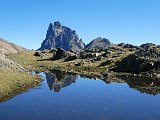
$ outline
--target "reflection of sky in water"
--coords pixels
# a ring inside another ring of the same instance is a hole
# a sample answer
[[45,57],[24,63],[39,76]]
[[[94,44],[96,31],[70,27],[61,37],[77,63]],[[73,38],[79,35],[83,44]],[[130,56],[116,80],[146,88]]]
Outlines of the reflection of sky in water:
[[[19,120],[36,120],[34,119],[43,120],[52,120],[50,119],[57,120],[86,120],[90,119],[95,120],[118,120],[116,119],[124,120],[122,119],[129,120],[143,120],[141,119],[149,120],[153,120],[160,119],[160,105],[159,103],[160,99],[160,95],[153,96],[145,93],[141,93],[134,89],[130,89],[126,83],[115,83],[107,84],[103,81],[99,80],[94,80],[83,78],[78,77],[75,83],[68,82],[61,87],[60,92],[52,92],[48,86],[47,81],[43,81],[41,86],[37,88],[29,90],[29,91],[19,95],[8,101],[0,103],[0,118],[3,120],[12,120],[10,119]],[[64,78],[68,78],[67,74]],[[45,77],[44,74],[40,74]],[[62,76],[61,78],[65,81]]]

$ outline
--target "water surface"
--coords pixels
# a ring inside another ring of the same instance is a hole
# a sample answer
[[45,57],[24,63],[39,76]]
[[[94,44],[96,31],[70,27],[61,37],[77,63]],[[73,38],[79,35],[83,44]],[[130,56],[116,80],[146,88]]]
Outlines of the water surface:
[[[49,72],[40,74],[46,79],[41,83],[41,86],[39,86],[21,94],[7,101],[0,103],[0,119],[3,120],[144,120],[160,120],[160,102],[159,104],[160,99],[159,90],[157,86],[152,88],[144,87],[139,86],[133,82],[135,84],[129,83],[115,83],[115,82],[108,84],[101,80],[97,80],[85,78],[81,78],[80,76],[73,74],[64,74],[59,72],[52,73]],[[151,92],[155,90],[157,92]],[[155,88],[156,90],[152,89]]]

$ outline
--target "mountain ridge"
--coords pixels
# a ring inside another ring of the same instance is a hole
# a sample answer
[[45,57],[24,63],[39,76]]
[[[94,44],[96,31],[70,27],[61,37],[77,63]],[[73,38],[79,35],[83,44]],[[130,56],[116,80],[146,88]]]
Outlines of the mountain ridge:
[[[57,21],[53,23],[55,24],[50,23],[48,28],[45,40],[42,42],[41,47],[37,50],[41,50],[57,48],[61,48],[68,51],[71,50],[79,52],[86,49],[94,48],[107,49],[113,45],[113,43],[108,39],[100,37],[98,37],[94,39],[87,44],[84,43],[83,40],[78,37],[78,35],[75,30],[72,30],[71,28],[61,25],[62,24],[58,21]],[[155,44],[150,43],[146,43],[139,46],[140,47],[144,47],[152,44],[153,45]],[[123,44],[127,47],[131,46],[135,46],[134,45],[128,44]],[[123,45],[122,43],[121,45]]]

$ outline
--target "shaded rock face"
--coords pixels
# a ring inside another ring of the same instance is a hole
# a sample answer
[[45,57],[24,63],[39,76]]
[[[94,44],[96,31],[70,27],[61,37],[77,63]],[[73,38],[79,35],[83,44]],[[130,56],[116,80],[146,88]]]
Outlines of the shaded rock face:
[[131,44],[119,43],[121,44],[117,44],[117,46],[124,48],[129,48],[136,49],[140,49],[140,47],[136,46],[135,46]]
[[64,48],[62,49],[69,51],[67,50],[82,51],[80,50],[84,49],[85,44],[84,44],[82,39],[79,39],[79,38],[75,31],[74,31],[67,27],[61,25],[61,23],[57,21],[58,22],[54,22],[54,26],[51,22],[47,31],[47,32],[45,40],[43,41],[40,48],[38,49],[40,50],[56,48]]
[[122,72],[137,73],[146,71],[150,70],[152,66],[149,61],[145,61],[145,60],[138,57],[139,56],[131,55],[127,56],[129,57],[124,58],[118,67],[115,71]]
[[53,59],[56,60],[58,60],[69,56],[69,55],[64,49],[60,48],[58,48],[55,55],[53,55]]
[[151,43],[148,43],[140,45],[140,47],[146,49],[150,47],[157,46],[155,44]]
[[100,37],[95,39],[85,46],[85,49],[95,48],[102,49],[108,49],[112,44],[108,39],[102,38]]
[[[66,61],[70,61],[72,59],[74,59],[70,57],[76,56],[75,53],[67,51],[63,50],[65,49],[59,48],[58,48],[55,55],[53,55],[53,60],[65,59],[69,59]],[[70,60],[70,58],[71,58],[71,59]]]
[[121,61],[116,68],[112,69],[117,72],[122,72],[137,73],[146,72],[152,70],[159,70],[160,68],[160,52],[159,50],[155,48],[145,47],[145,49],[141,49],[139,50],[135,53],[128,56]]
[[34,55],[34,56],[38,56],[39,57],[43,56],[42,52],[38,51],[36,51]]

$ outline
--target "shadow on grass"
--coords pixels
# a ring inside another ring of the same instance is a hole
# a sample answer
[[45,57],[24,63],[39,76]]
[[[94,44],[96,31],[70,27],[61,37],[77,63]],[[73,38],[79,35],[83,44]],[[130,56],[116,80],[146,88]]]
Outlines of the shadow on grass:
[[38,61],[53,61],[53,59],[51,58],[47,58],[49,59],[45,59],[35,60]]

